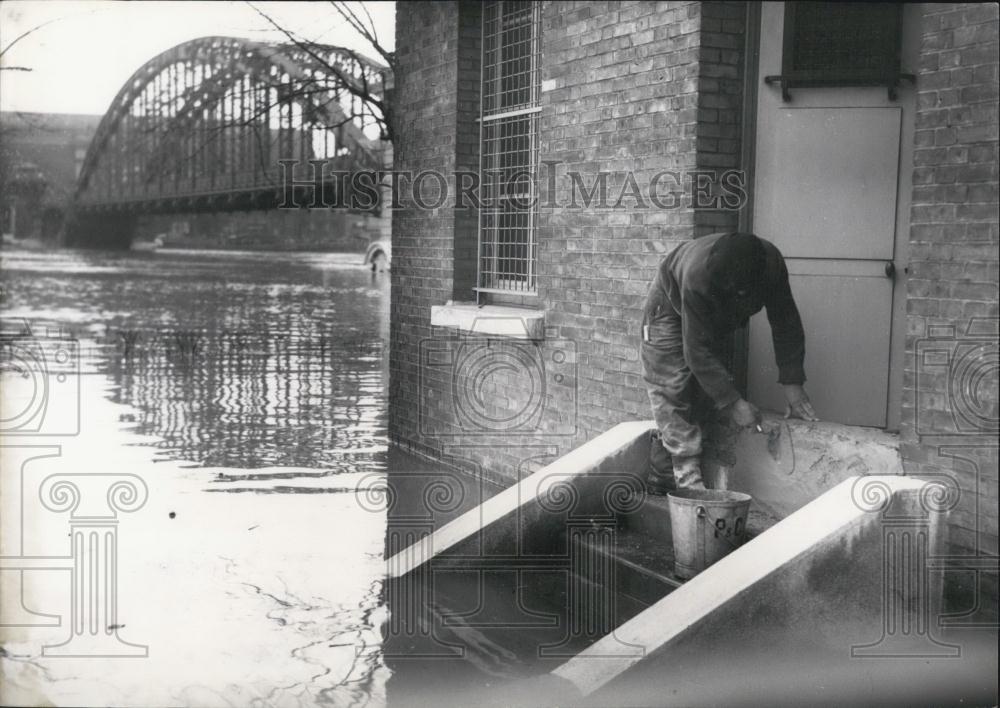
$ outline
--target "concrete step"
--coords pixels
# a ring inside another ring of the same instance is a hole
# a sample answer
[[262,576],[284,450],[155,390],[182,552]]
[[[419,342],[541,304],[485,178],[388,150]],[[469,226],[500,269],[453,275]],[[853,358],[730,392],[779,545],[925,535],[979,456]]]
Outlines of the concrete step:
[[[613,580],[618,610],[618,620],[623,622],[635,614],[632,610],[641,610],[658,601],[681,585],[683,581],[673,575],[673,549],[669,542],[665,543],[659,538],[651,537],[639,531],[623,528],[614,532],[614,541],[611,547],[588,540],[589,551],[597,558],[605,557],[606,563],[592,563],[593,568],[613,568]],[[589,580],[606,584],[609,578],[594,578]]]
[[670,546],[629,529],[606,529],[600,533],[581,533],[566,548],[575,559],[575,571],[567,567],[567,556],[499,558],[485,564],[482,558],[438,558],[434,563],[434,579],[428,620],[433,636],[425,638],[440,649],[451,645],[483,675],[509,679],[540,675],[550,671],[681,586],[681,581],[672,575],[673,560]]
[[[811,697],[807,702],[842,706],[859,702],[854,686],[871,693],[866,703],[907,705],[931,684],[921,677],[930,657],[957,660],[961,647],[935,639],[932,621],[939,603],[940,588],[927,572],[927,558],[942,552],[945,509],[927,503],[935,483],[903,476],[887,475],[850,478],[700,573],[610,634],[555,671],[557,677],[571,682],[595,704],[652,705],[669,690],[670,700],[679,705],[721,704],[752,684],[758,694],[748,695],[747,705],[794,704],[782,691],[789,681]],[[858,659],[911,658],[907,700],[900,701],[893,688],[866,681],[874,664]],[[613,651],[623,644],[644,646],[644,658],[613,657]],[[854,700],[838,700],[841,693]]]
[[[457,647],[465,661],[470,662],[484,675],[499,678],[519,678],[546,673],[589,646],[617,626],[600,622],[589,631],[572,622],[570,608],[578,597],[581,584],[572,582],[565,570],[537,568],[499,568],[485,572],[457,567],[454,571],[436,572],[428,620],[440,648],[449,645]],[[632,616],[645,606],[630,608]]]

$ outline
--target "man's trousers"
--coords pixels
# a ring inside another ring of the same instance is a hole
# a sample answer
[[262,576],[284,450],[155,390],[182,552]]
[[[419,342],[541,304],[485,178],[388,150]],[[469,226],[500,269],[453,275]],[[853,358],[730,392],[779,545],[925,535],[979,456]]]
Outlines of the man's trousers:
[[[702,450],[702,427],[711,417],[714,406],[693,375],[684,357],[681,317],[668,302],[652,302],[647,305],[643,320],[641,351],[644,378],[656,423],[661,435],[662,445],[670,454],[677,486],[684,487],[701,480],[700,461]],[[654,476],[658,471],[661,475],[664,470],[654,470]]]

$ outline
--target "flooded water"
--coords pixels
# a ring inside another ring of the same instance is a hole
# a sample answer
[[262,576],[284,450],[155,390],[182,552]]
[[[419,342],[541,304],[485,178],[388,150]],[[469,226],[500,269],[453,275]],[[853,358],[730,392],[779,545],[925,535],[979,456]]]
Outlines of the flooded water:
[[209,466],[248,468],[275,466],[323,468],[327,475],[383,463],[386,449],[384,355],[388,330],[388,280],[385,274],[375,275],[360,266],[360,257],[353,254],[280,254],[175,251],[154,253],[4,253],[2,263],[4,286],[3,316],[11,328],[22,318],[43,335],[69,334],[82,341],[82,367],[108,376],[110,400],[136,408],[134,433],[157,436],[156,457]]
[[[359,255],[164,251],[144,253],[6,251],[1,254],[4,341],[16,351],[3,372],[3,550],[3,703],[154,705],[348,705],[385,702],[386,667],[379,651],[386,521],[383,506],[364,495],[390,466],[386,431],[389,277],[361,268]],[[89,577],[108,582],[111,608],[85,604],[94,597],[75,585],[69,534],[109,539]],[[52,483],[67,477],[79,495],[71,505]],[[116,478],[132,486],[122,499],[108,491]],[[50,362],[39,380],[31,371],[39,359]],[[26,389],[43,381],[44,401]]]

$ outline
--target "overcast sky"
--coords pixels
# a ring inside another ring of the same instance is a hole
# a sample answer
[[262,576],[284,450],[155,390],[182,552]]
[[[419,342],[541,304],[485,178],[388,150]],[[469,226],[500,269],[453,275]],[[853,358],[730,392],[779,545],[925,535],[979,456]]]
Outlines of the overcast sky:
[[[271,40],[284,39],[246,2],[110,2],[87,0],[68,2],[41,0],[1,0],[0,5],[0,48],[5,48],[26,30],[47,23],[14,45],[0,60],[5,67],[28,67],[31,72],[0,70],[0,110],[103,114],[125,81],[145,62],[165,50],[187,40],[208,35],[226,35]],[[346,46],[377,58],[368,45],[353,32],[327,2],[262,2],[253,3],[284,26],[310,40]],[[366,2],[383,44],[391,50],[394,45],[394,2]]]

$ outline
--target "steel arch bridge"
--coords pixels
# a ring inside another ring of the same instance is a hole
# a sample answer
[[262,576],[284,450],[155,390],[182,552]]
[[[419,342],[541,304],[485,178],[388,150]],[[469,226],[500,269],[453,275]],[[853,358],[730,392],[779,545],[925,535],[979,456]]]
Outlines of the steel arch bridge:
[[[388,144],[380,139],[377,127],[385,118],[370,102],[360,100],[358,93],[382,99],[387,68],[348,49],[316,44],[280,44],[217,36],[188,41],[160,54],[138,69],[120,90],[102,120],[86,154],[77,183],[68,240],[79,245],[118,243],[138,214],[244,210],[274,207],[282,202],[284,185],[289,176],[301,185],[315,180],[311,160],[324,160],[322,175],[384,169]],[[320,180],[325,205],[345,199],[344,180]],[[300,198],[303,190],[312,198],[314,187],[298,187]]]

